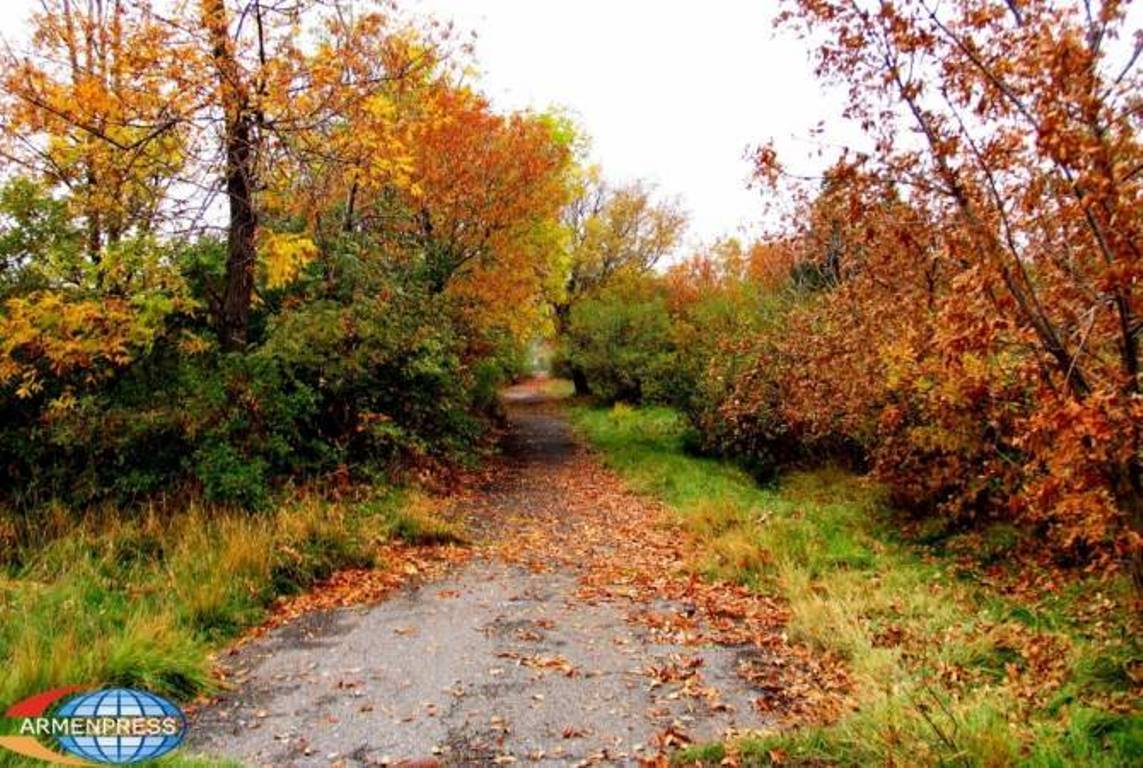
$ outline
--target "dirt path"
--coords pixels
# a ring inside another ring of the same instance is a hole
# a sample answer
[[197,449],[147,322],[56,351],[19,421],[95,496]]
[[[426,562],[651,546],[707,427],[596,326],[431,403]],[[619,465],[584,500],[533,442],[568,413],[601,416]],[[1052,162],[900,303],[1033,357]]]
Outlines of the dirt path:
[[236,758],[251,766],[395,765],[410,759],[454,765],[634,763],[691,740],[716,739],[735,729],[760,728],[800,706],[793,672],[800,667],[780,647],[781,607],[731,587],[707,588],[684,575],[678,537],[657,507],[628,493],[573,439],[564,420],[531,386],[507,393],[512,428],[492,486],[459,504],[480,540],[473,559],[439,580],[404,590],[378,605],[311,615],[265,635],[227,660],[232,678],[243,681],[238,690],[196,716],[191,751]]

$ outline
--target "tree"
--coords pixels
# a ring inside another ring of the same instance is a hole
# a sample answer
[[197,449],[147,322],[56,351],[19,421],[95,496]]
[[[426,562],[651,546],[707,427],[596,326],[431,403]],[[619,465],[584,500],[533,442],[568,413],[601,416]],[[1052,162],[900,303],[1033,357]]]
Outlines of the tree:
[[9,50],[0,61],[3,71],[3,157],[37,180],[66,192],[66,201],[84,221],[86,257],[96,263],[105,245],[114,244],[127,235],[152,232],[159,226],[163,199],[186,162],[184,123],[189,105],[179,87],[189,75],[185,58],[180,55],[173,30],[156,16],[149,1],[43,0],[40,11],[32,17],[33,48],[23,54]]
[[223,293],[218,314],[218,328],[223,348],[240,349],[246,344],[256,259],[256,232],[258,220],[255,204],[257,141],[261,138],[256,132],[264,120],[266,106],[254,101],[267,95],[267,60],[262,3],[254,0],[246,10],[252,10],[258,45],[258,70],[248,73],[239,62],[235,39],[231,35],[231,19],[224,0],[201,0],[202,25],[208,36],[211,57],[217,76],[217,100],[223,115],[222,137],[225,187],[228,205],[227,252]]
[[435,290],[442,291],[472,264],[493,259],[540,219],[555,218],[564,203],[567,186],[564,177],[570,162],[569,137],[558,123],[543,115],[497,115],[483,98],[463,88],[438,86],[429,91],[428,117],[413,124],[411,135],[412,159],[410,205],[413,212],[407,232],[422,248],[430,282]]
[[390,2],[206,0],[152,6],[120,0],[45,0],[27,50],[5,56],[0,106],[4,153],[22,166],[0,190],[0,453],[5,489],[31,503],[57,494],[82,503],[120,493],[145,494],[178,476],[200,484],[207,497],[256,506],[274,475],[328,470],[339,463],[456,456],[471,446],[504,375],[516,371],[520,350],[550,319],[550,300],[560,286],[566,251],[560,216],[572,186],[574,130],[559,115],[498,112],[464,80],[466,44],[453,42],[451,26],[403,19]]
[[[327,182],[332,171],[349,179],[345,200],[344,228],[353,228],[356,198],[363,184],[377,183],[377,169],[391,170],[399,157],[389,136],[395,117],[388,100],[400,80],[422,80],[437,65],[433,42],[426,37],[411,45],[411,31],[394,29],[384,15],[375,10],[356,16],[336,4],[326,14],[317,0],[293,4],[270,3],[263,0],[242,0],[231,10],[225,0],[201,0],[200,9],[208,60],[217,76],[215,86],[207,91],[205,120],[220,119],[222,163],[229,212],[225,278],[217,310],[220,339],[225,347],[236,350],[246,344],[258,251],[258,227],[266,190],[297,189],[298,181],[315,180],[315,164],[324,166]],[[301,49],[302,34],[307,28],[325,31],[313,52]],[[282,170],[295,172],[299,175],[281,182]]]
[[679,245],[687,224],[687,218],[676,201],[654,202],[654,189],[646,183],[638,182],[612,189],[597,180],[588,179],[579,197],[567,212],[567,221],[572,233],[572,259],[568,289],[569,303],[602,285],[618,273],[626,271],[641,273],[648,272]]
[[[1140,147],[1137,137],[1140,77],[1136,66],[1143,44],[1115,45],[1124,33],[1127,3],[987,0],[868,2],[857,0],[788,0],[782,21],[802,28],[816,41],[819,74],[849,85],[848,112],[874,135],[876,151],[867,168],[885,187],[905,191],[911,208],[928,223],[936,243],[904,243],[904,250],[921,268],[938,253],[951,286],[930,305],[941,317],[929,340],[943,358],[940,376],[959,397],[971,394],[956,377],[978,363],[996,369],[995,385],[1018,376],[1031,409],[1014,420],[997,416],[994,426],[1020,454],[1019,498],[1029,519],[1047,522],[1063,542],[1082,547],[1109,540],[1133,559],[1136,577],[1143,587],[1143,428],[1139,365],[1141,242]],[[1013,403],[997,389],[1000,408]],[[860,222],[864,213],[851,210],[850,220]]]
[[[636,275],[646,274],[679,245],[687,224],[687,217],[675,200],[655,202],[653,188],[641,181],[613,189],[599,179],[598,172],[590,171],[582,180],[578,193],[565,210],[564,219],[570,234],[570,267],[563,298],[555,303],[557,326],[561,333],[566,332],[575,305],[601,290],[616,277],[623,274]],[[589,382],[582,369],[569,360],[577,392],[588,393]]]

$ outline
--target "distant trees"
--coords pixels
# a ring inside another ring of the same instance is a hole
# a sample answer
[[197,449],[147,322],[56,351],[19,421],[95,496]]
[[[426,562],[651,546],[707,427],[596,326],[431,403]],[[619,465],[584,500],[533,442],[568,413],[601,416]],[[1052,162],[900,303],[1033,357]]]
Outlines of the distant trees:
[[641,181],[613,188],[598,179],[588,178],[574,201],[567,207],[566,220],[571,234],[571,266],[568,287],[569,303],[601,286],[619,272],[646,273],[680,245],[687,225],[687,217],[675,200],[655,201],[653,188]]
[[[655,201],[653,188],[641,182],[613,188],[599,179],[597,173],[591,172],[582,179],[578,193],[565,210],[565,220],[569,235],[569,272],[563,298],[554,304],[559,331],[567,331],[576,306],[606,288],[613,279],[647,274],[680,244],[687,224],[687,217],[675,200]],[[578,392],[589,392],[590,382],[582,368],[574,362],[577,357],[573,349],[565,356]]]

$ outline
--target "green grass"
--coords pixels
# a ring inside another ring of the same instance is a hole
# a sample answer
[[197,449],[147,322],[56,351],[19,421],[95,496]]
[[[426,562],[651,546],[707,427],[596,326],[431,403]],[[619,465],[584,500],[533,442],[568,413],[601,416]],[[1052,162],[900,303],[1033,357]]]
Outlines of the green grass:
[[569,380],[561,378],[549,378],[543,383],[542,388],[543,393],[548,397],[554,399],[564,399],[569,398],[575,395],[575,385]]
[[[242,764],[236,761],[183,754],[177,751],[173,754],[142,764],[159,768],[243,768]],[[10,753],[6,755],[0,754],[0,764],[6,768],[45,768],[51,764],[42,761],[18,756]]]
[[[195,507],[167,515],[154,511],[131,515],[111,509],[76,520],[62,510],[47,510],[34,520],[20,520],[22,544],[5,551],[0,567],[0,710],[34,693],[67,685],[137,687],[184,701],[212,690],[210,651],[261,619],[276,596],[297,592],[343,567],[374,565],[378,544],[391,539],[428,544],[456,539],[455,531],[435,518],[429,504],[413,494],[389,491],[364,501],[333,503],[311,497],[286,503],[269,515]],[[163,763],[175,767],[222,765],[180,757]],[[23,764],[14,758],[0,755],[0,766]]]
[[837,469],[788,473],[771,487],[759,487],[748,474],[728,463],[686,454],[686,423],[670,409],[617,407],[608,410],[577,406],[570,409],[573,422],[635,490],[662,498],[674,508],[693,548],[693,569],[709,577],[733,580],[783,596],[791,608],[790,637],[845,660],[855,682],[854,711],[834,724],[757,734],[731,744],[702,745],[682,753],[678,759],[716,765],[732,750],[747,764],[767,765],[774,755],[790,765],[1143,766],[1143,719],[1139,714],[1142,655],[1132,591],[1125,579],[1072,579],[1056,590],[1018,600],[986,585],[987,580],[1017,583],[1022,574],[1012,554],[1022,534],[1010,528],[955,534],[935,529],[909,540],[876,486]]

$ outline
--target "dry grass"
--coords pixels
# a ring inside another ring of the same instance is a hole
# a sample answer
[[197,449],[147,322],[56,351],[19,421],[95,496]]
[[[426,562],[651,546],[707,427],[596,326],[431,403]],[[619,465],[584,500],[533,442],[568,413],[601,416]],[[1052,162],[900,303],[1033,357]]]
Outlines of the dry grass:
[[[856,682],[857,710],[828,727],[759,734],[732,743],[693,748],[679,758],[717,765],[729,755],[745,764],[766,765],[778,758],[789,765],[1138,766],[1143,750],[1143,718],[1139,715],[1143,665],[1138,616],[1132,610],[1132,593],[1125,579],[1096,580],[1072,575],[1067,583],[1043,594],[995,589],[992,563],[1005,560],[1015,540],[1009,531],[977,533],[968,550],[987,554],[990,564],[966,560],[947,539],[938,547],[903,539],[898,522],[874,485],[835,469],[788,474],[773,488],[761,488],[735,467],[684,452],[685,423],[669,410],[621,408],[612,411],[574,408],[574,421],[634,488],[670,502],[693,541],[692,567],[712,578],[732,579],[781,596],[792,611],[788,631],[793,639],[843,658]],[[1013,558],[1005,579],[1021,584],[1031,565]]]
[[439,541],[455,538],[455,532],[435,519],[429,503],[407,495],[391,494],[358,503],[330,503],[312,497],[282,505],[272,513],[258,514],[197,506],[175,513],[148,512],[129,514],[109,509],[78,520],[48,510],[34,536],[25,538],[9,555],[0,574],[0,656],[5,661],[0,680],[0,703],[7,704],[33,693],[61,685],[134,685],[184,699],[210,689],[209,651],[262,618],[276,597],[298,591],[340,569],[373,565],[379,543],[392,540]]

